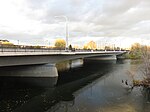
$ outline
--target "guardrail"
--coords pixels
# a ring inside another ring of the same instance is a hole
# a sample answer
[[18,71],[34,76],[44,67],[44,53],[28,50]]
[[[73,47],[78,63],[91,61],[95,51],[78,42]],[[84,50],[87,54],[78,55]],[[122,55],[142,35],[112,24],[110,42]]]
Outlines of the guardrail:
[[[39,48],[41,49],[35,48],[2,48],[1,46],[0,51],[0,53],[8,52],[6,53],[13,52],[97,52],[101,51],[106,52],[106,50],[81,50],[83,49],[79,50],[72,51],[70,50],[59,50],[44,48]],[[110,50],[110,51],[114,51],[115,52],[114,50]],[[117,50],[115,51],[120,51],[118,50]]]
[[1,48],[0,50],[1,54],[3,52],[63,52],[66,50],[59,50],[47,49],[43,49],[45,48],[41,49],[37,49],[29,48],[31,49],[27,48]]

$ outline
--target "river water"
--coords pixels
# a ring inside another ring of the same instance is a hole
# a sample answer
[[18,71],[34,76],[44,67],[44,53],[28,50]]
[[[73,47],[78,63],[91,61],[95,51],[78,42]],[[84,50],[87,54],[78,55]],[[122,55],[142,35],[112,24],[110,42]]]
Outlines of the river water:
[[[150,112],[150,92],[139,87],[136,87],[131,90],[122,82],[128,81],[128,86],[132,80],[128,72],[131,71],[137,73],[135,74],[141,74],[141,70],[137,69],[139,65],[138,61],[133,60],[103,61],[98,60],[94,61],[84,60],[79,59],[79,60],[68,61],[56,64],[58,71],[58,77],[54,78],[35,78],[5,77],[1,77],[0,80],[1,84],[0,95],[0,111],[3,112]],[[52,66],[46,65],[40,65],[38,66],[32,66],[28,67],[24,66],[23,67],[1,68],[0,73],[4,76],[5,74],[9,75],[16,74],[45,74],[50,72]],[[137,75],[137,78],[142,78],[138,75]]]

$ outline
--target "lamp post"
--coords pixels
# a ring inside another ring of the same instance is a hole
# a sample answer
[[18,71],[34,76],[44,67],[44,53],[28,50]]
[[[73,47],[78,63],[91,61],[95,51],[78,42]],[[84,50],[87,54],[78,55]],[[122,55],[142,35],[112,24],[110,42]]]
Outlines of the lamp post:
[[68,39],[69,35],[68,28],[68,17],[63,15],[64,16],[55,16],[55,18],[62,18],[60,17],[65,18],[66,26],[65,24],[65,29],[66,39],[66,43],[65,50],[68,50]]
[[18,52],[19,50],[19,39],[18,41]]
[[19,39],[18,41],[18,47],[19,45]]

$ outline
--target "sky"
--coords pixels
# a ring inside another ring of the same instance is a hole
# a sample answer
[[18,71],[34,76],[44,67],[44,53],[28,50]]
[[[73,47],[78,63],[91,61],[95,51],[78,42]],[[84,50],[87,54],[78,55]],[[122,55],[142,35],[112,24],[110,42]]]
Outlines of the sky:
[[68,18],[69,43],[73,45],[82,46],[92,40],[96,42],[98,46],[111,45],[115,44],[116,46],[125,47],[129,47],[132,43],[138,42],[144,44],[150,44],[150,0],[0,0],[0,39],[6,39],[16,44],[19,42],[19,44],[34,45],[54,45],[55,40],[59,38],[66,39],[65,34],[65,28],[66,20],[64,16]]

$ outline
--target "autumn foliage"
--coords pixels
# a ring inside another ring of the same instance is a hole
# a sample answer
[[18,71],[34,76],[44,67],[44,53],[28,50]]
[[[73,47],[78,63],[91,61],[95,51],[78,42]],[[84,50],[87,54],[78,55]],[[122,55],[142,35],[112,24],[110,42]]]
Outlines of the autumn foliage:
[[64,49],[66,45],[66,43],[64,39],[56,39],[55,43],[55,47],[60,49]]
[[131,77],[132,75],[133,81],[133,86],[142,86],[148,88],[150,88],[150,47],[148,46],[141,45],[137,43],[133,44],[135,45],[132,45],[131,51],[132,55],[133,56],[137,58],[141,58],[140,59],[142,62],[142,64],[137,68],[141,70],[141,74],[143,77],[143,79],[142,80],[138,80],[134,79],[134,76],[137,74],[133,73],[130,73]]
[[96,49],[97,47],[96,43],[94,41],[90,41],[90,42],[85,45],[84,44],[84,49]]

